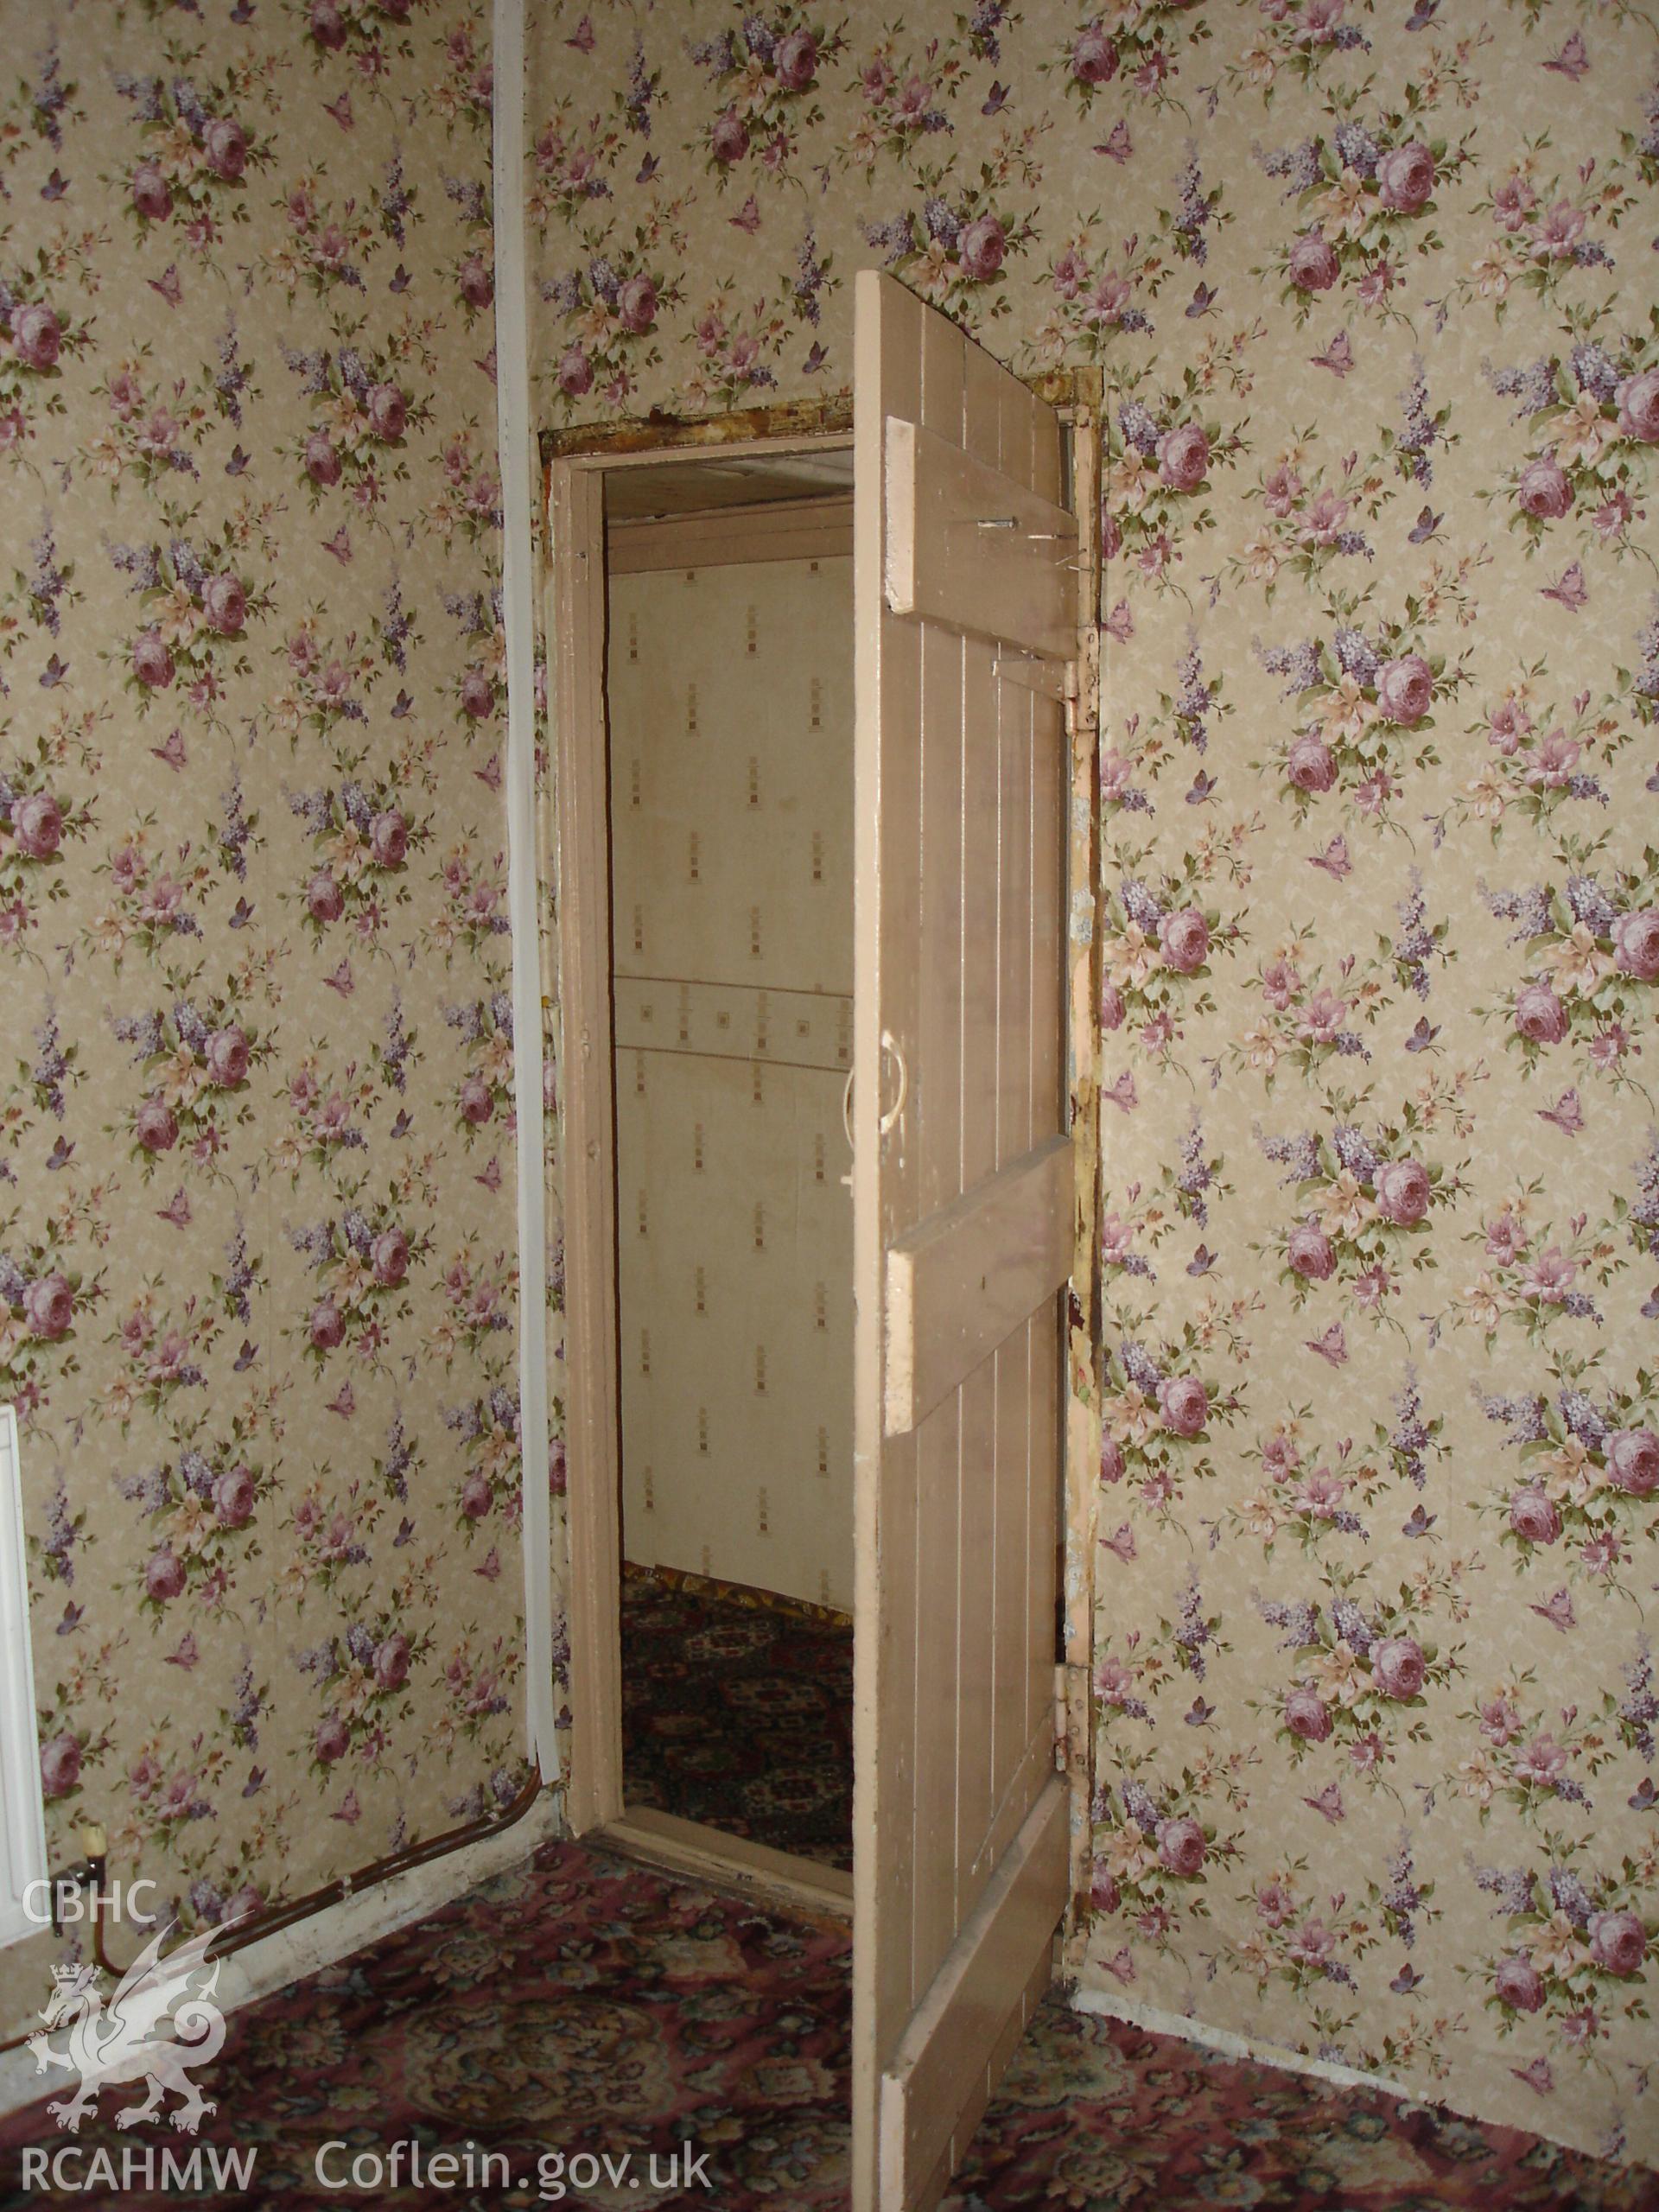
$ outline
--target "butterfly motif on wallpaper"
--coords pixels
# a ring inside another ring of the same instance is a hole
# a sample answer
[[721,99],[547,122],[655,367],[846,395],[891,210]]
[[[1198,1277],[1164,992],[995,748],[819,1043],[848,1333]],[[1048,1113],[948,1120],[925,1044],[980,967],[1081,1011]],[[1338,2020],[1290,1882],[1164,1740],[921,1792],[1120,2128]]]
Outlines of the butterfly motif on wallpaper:
[[1559,54],[1540,65],[1546,70],[1560,73],[1576,84],[1587,73],[1590,65],[1586,42],[1581,32],[1574,30],[1567,39]]
[[1564,1586],[1556,1590],[1544,1605],[1532,1605],[1530,1611],[1564,1634],[1577,1626],[1576,1617],[1569,1590]]
[[1335,880],[1341,881],[1351,872],[1352,864],[1345,836],[1338,832],[1328,843],[1323,853],[1307,856],[1309,865],[1325,871]]
[[1574,1137],[1583,1129],[1585,1123],[1579,1094],[1574,1087],[1563,1091],[1553,1106],[1538,1109],[1538,1117],[1554,1125],[1570,1138]]
[[1133,148],[1129,132],[1126,123],[1121,119],[1116,122],[1106,140],[1095,145],[1093,151],[1106,156],[1121,164],[1127,162],[1132,155]]
[[1565,607],[1569,612],[1576,613],[1586,604],[1588,594],[1581,564],[1576,562],[1568,566],[1556,582],[1541,588],[1540,594]]

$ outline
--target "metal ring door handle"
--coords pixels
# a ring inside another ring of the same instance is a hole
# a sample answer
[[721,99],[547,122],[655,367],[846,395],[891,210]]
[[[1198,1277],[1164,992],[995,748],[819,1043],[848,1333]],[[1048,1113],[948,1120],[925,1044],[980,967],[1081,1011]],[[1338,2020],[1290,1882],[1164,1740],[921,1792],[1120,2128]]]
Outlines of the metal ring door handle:
[[[897,1096],[892,1106],[879,1118],[879,1134],[885,1135],[892,1130],[902,1114],[907,1100],[908,1074],[906,1060],[891,1033],[883,1031],[880,1040],[882,1053],[893,1060],[897,1069],[899,1080]],[[853,1071],[849,1068],[843,1090],[842,1113],[844,1130],[849,1147],[855,1148],[851,1117],[851,1106],[855,1077]]]
[[897,1096],[890,1109],[881,1116],[879,1123],[879,1133],[884,1136],[890,1132],[900,1118],[907,1099],[908,1078],[906,1064],[896,1041],[889,1032],[883,1030],[880,1043],[883,1052],[892,1058],[898,1070],[899,1084]]

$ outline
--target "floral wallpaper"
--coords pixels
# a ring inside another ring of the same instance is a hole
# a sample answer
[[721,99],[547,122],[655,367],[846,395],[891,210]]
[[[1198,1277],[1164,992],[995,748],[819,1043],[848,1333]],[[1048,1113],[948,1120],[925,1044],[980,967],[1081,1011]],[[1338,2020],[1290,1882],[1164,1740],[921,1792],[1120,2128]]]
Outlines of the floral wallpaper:
[[[15,10],[0,130],[0,457],[10,526],[0,575],[0,1394],[20,1409],[44,1783],[54,1863],[77,1859],[82,1821],[107,1827],[114,1875],[153,1877],[189,1923],[297,1895],[511,1800],[524,1778],[510,957],[505,915],[486,10],[465,0],[86,0]],[[3,2034],[33,2018],[51,1939],[8,1955]]]
[[817,395],[849,381],[850,272],[884,264],[1024,370],[1099,362],[1108,382],[1103,1255],[1109,1287],[1101,1488],[1094,1910],[1084,1973],[1108,1993],[1393,2077],[1421,2093],[1613,2155],[1659,2158],[1648,2009],[1659,1974],[1659,1815],[1652,1643],[1659,1561],[1659,630],[1653,503],[1659,492],[1659,41],[1651,15],[1621,0],[1022,0],[912,8],[565,3],[537,11],[530,197],[540,265],[538,391],[552,423]]

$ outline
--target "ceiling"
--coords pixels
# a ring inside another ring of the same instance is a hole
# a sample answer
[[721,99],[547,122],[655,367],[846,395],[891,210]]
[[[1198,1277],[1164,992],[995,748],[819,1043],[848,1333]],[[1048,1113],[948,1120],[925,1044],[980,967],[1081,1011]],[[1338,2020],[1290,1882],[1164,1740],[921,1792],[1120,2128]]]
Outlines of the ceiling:
[[604,480],[606,516],[613,520],[682,515],[822,496],[845,496],[852,487],[853,463],[849,448],[830,451],[666,461],[607,470]]

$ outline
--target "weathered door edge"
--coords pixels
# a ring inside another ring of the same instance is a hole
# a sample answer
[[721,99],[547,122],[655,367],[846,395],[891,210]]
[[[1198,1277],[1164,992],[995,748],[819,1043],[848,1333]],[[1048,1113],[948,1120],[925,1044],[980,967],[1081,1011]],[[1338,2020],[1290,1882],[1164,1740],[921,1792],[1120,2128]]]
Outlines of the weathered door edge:
[[1100,977],[1100,527],[1102,374],[1097,369],[1076,371],[1072,404],[1063,410],[1071,429],[1072,493],[1079,531],[1078,636],[1075,694],[1066,706],[1071,756],[1069,935],[1070,980],[1070,1103],[1076,1173],[1076,1239],[1068,1306],[1065,1398],[1063,1594],[1065,1754],[1070,1782],[1071,1875],[1065,1939],[1082,1941],[1090,1880],[1093,1762],[1092,1657],[1101,1439],[1100,1107],[1098,1088]]
[[615,1253],[613,1162],[607,735],[603,700],[606,601],[601,478],[592,469],[555,463],[547,486],[549,703],[554,800],[551,869],[557,928],[556,1061],[565,1279],[566,1605],[571,1730],[566,1808],[572,1834],[580,1834],[621,1814],[619,1466],[614,1304]]

